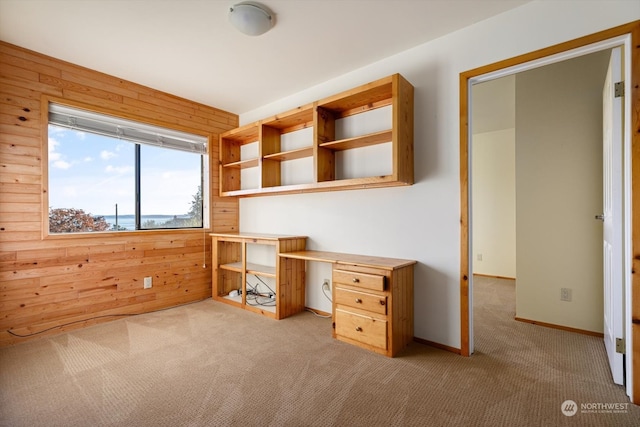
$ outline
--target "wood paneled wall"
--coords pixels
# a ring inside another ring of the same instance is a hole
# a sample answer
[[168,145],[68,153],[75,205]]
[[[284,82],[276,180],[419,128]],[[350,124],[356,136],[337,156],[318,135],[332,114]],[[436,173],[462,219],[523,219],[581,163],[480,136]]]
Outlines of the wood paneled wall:
[[[146,312],[211,297],[211,244],[208,232],[238,231],[238,200],[218,197],[218,134],[238,126],[237,115],[180,98],[8,44],[0,41],[0,346],[114,319],[124,315]],[[212,228],[205,230],[102,233],[58,237],[46,235],[47,217],[47,116],[45,99],[49,97],[115,115],[205,135],[210,138],[210,207]],[[144,276],[153,276],[153,288],[143,289]]]

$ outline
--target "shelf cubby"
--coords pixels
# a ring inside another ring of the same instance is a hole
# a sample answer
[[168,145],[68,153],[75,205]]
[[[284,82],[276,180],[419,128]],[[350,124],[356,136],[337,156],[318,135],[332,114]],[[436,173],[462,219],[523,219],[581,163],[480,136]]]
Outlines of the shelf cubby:
[[262,188],[279,187],[283,184],[283,176],[282,163],[313,156],[313,148],[311,139],[309,139],[305,146],[288,149],[283,146],[283,140],[288,136],[301,133],[306,129],[310,129],[313,125],[313,103],[260,121],[262,133],[261,137],[262,149],[261,153],[262,163]]
[[320,147],[326,148],[335,151],[339,151],[360,148],[385,143],[392,142],[392,131],[388,130],[382,131],[373,133],[349,138],[321,143]]
[[255,169],[259,168],[259,158],[257,155],[252,157],[247,157],[243,155],[243,148],[249,144],[253,144],[260,145],[259,127],[255,124],[251,124],[223,133],[220,138],[220,145],[226,148],[220,152],[220,178],[221,182],[220,187],[232,191],[237,191],[242,189],[241,184],[242,170]]
[[[214,300],[252,311],[276,319],[282,319],[304,310],[305,302],[305,261],[280,257],[281,253],[304,250],[306,246],[306,237],[243,233],[212,233],[212,255],[214,267],[212,277],[212,296]],[[249,295],[247,290],[259,286],[261,293],[273,293],[275,298],[271,300],[268,295],[261,295],[256,300],[255,295]],[[253,277],[258,278],[252,284],[248,284]],[[231,291],[237,291],[238,295],[231,296]],[[263,292],[263,288],[269,289]],[[264,283],[270,284],[268,287]]]
[[246,268],[247,274],[250,274],[259,276],[272,277],[276,277],[276,271],[275,267],[271,266],[267,266],[253,263],[247,262]]

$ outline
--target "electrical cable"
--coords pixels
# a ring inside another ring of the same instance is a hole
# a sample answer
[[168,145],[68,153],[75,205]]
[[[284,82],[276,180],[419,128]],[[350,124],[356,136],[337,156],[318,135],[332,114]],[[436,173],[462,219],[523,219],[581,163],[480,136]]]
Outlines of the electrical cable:
[[308,308],[304,309],[314,314],[316,316],[322,318],[330,318],[333,316],[331,315],[323,315],[317,312],[312,309]]
[[332,298],[331,297],[327,295],[326,290],[324,286],[324,285],[323,283],[322,290],[322,291],[325,297],[331,302],[332,302]]
[[256,291],[255,287],[250,284],[251,283],[247,281],[246,283],[247,287],[247,294],[252,293],[256,293]]
[[[325,318],[330,318],[333,316],[331,315],[322,315],[318,313],[312,309],[308,308],[306,308],[306,311],[309,311],[318,317]],[[332,298],[327,294],[327,290],[324,283],[323,284],[321,288],[324,296],[331,302],[332,302]]]
[[[206,269],[207,265],[206,264],[206,241],[207,243],[206,232],[204,226],[204,217],[202,226],[203,230],[203,263],[202,268],[205,269]],[[203,207],[203,212],[204,210],[204,205]]]
[[[246,304],[253,306],[276,307],[276,301],[270,297],[272,294],[275,298],[276,293],[268,284],[257,275],[252,275],[269,290],[269,296],[261,295],[258,288],[260,283],[257,283],[254,287],[248,281],[246,282],[247,288],[251,288],[251,290],[247,289],[247,295],[245,299]],[[251,301],[252,299],[255,303],[249,302],[249,294],[250,290],[252,294]],[[267,299],[266,301],[258,299],[263,298]]]
[[266,286],[273,295],[275,295],[275,291],[265,282],[259,276],[255,275],[254,275],[260,282]]
[[204,201],[204,184],[200,182],[200,207],[201,205],[200,213],[202,224],[202,268],[207,268],[207,237],[206,232],[204,228],[204,214],[205,210]]
[[271,307],[275,307],[276,304],[275,301],[269,298],[265,301],[261,301],[257,298],[268,298],[266,297],[260,296],[256,296],[252,299],[256,302],[252,303],[247,300],[246,299],[246,304],[256,307],[256,306]]

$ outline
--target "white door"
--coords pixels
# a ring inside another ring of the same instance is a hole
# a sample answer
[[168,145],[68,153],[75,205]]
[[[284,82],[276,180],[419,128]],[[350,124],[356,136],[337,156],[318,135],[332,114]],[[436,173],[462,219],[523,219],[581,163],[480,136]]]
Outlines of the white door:
[[622,82],[622,49],[618,47],[612,50],[609,66],[603,90],[603,215],[598,218],[603,220],[604,289],[604,339],[613,379],[616,384],[623,384],[623,369],[624,359],[622,354],[616,352],[616,338],[624,338],[623,320],[624,316],[623,237],[622,187],[623,183],[623,97],[615,95],[615,82]]

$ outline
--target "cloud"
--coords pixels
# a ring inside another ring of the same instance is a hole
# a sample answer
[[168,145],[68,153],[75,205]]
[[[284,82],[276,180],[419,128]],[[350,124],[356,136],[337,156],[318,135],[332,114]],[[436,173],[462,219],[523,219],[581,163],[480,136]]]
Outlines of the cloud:
[[65,170],[70,168],[72,165],[72,164],[63,160],[57,160],[52,162],[52,166],[56,168]]
[[52,162],[60,159],[61,158],[61,154],[57,152],[56,153],[56,148],[60,146],[60,142],[53,138],[49,137],[48,142],[48,156],[49,162]]
[[101,159],[106,160],[108,160],[116,156],[116,153],[110,151],[104,150],[103,149],[100,153],[100,155]]
[[64,137],[65,135],[68,131],[68,129],[54,125],[49,125],[48,130],[48,131],[50,135],[53,134],[60,135]]
[[51,167],[65,170],[69,169],[73,164],[62,159],[62,154],[55,150],[60,147],[61,143],[53,138],[49,138],[48,145],[48,159]]
[[133,167],[129,166],[117,166],[109,165],[105,167],[105,172],[110,173],[122,174],[126,174],[132,171],[133,171]]

